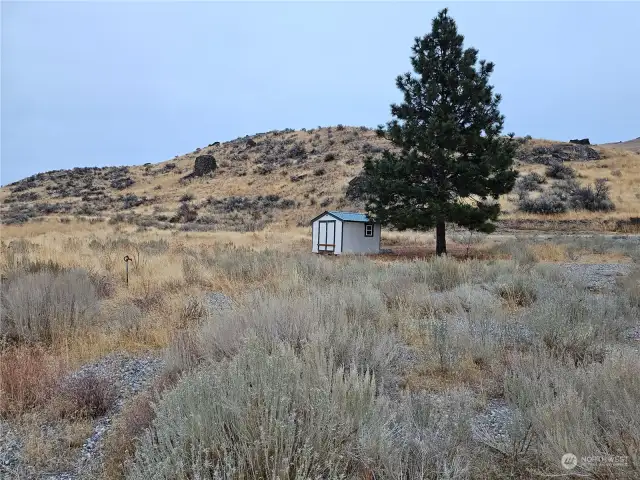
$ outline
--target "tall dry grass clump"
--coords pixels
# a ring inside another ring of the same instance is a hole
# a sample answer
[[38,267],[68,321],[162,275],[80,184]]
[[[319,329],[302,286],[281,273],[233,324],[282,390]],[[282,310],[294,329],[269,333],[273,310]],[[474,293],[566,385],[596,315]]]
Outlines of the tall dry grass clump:
[[51,343],[57,338],[67,337],[80,327],[86,327],[94,320],[98,310],[98,297],[87,271],[74,269],[55,273],[46,271],[25,274],[3,283],[1,296],[2,320],[0,335],[13,339],[26,342],[42,342]]
[[44,406],[51,398],[61,378],[67,370],[64,360],[54,355],[42,347],[10,347],[0,352],[0,416],[18,415],[35,408]]
[[611,466],[604,462],[592,464],[579,461],[574,473],[591,478],[607,478],[626,479],[637,478],[640,473],[640,417],[638,409],[640,402],[640,366],[636,351],[625,350],[607,356],[599,363],[576,367],[572,360],[559,360],[543,350],[514,358],[505,379],[505,396],[522,412],[525,422],[530,425],[536,440],[533,458],[538,472],[560,472],[559,460],[567,451],[581,457],[609,456],[625,457],[626,466]]

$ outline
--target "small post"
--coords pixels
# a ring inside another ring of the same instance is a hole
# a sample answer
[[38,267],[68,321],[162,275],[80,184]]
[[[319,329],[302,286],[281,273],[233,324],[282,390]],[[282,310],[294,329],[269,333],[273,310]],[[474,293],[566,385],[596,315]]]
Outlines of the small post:
[[125,263],[126,267],[125,266],[126,274],[126,283],[128,287],[129,273],[129,269],[128,267],[129,261],[133,261],[132,260],[127,254],[124,258]]

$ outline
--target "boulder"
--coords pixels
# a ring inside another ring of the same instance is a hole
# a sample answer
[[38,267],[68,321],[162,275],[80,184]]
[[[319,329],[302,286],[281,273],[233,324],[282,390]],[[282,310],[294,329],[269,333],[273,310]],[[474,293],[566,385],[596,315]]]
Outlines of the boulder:
[[217,167],[216,161],[213,155],[208,154],[204,154],[199,156],[195,158],[194,169],[192,176],[198,177],[202,176],[214,171]]
[[590,142],[588,138],[584,138],[586,139],[571,139],[569,142],[573,144],[586,145],[590,145]]
[[353,179],[349,181],[345,195],[348,200],[363,200],[363,194],[362,190],[366,181],[364,176],[361,174],[357,174]]

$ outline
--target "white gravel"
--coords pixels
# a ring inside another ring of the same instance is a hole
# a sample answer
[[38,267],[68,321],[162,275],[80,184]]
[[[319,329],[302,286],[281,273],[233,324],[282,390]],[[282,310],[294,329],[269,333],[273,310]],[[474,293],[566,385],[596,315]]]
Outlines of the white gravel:
[[630,264],[617,263],[609,264],[594,264],[572,263],[555,264],[560,268],[569,276],[575,279],[586,286],[590,290],[596,292],[608,292],[612,291],[616,284],[618,278],[629,274],[634,265]]
[[109,379],[113,384],[117,392],[117,398],[114,407],[105,415],[95,420],[92,434],[85,441],[75,462],[75,467],[70,471],[50,473],[36,472],[31,467],[24,465],[21,459],[22,443],[8,422],[0,422],[0,479],[27,479],[68,480],[93,479],[98,478],[102,465],[102,448],[105,433],[110,429],[113,417],[120,411],[124,402],[146,388],[161,371],[163,366],[163,359],[153,355],[136,356],[120,353],[113,353],[97,361],[87,364],[71,374],[69,378],[80,377],[90,373]]

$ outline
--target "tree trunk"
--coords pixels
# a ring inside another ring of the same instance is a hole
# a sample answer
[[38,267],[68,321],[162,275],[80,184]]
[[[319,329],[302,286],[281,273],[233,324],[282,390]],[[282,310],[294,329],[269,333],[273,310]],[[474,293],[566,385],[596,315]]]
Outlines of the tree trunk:
[[439,256],[446,255],[446,246],[445,225],[445,221],[438,221],[436,225],[436,254]]

